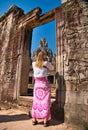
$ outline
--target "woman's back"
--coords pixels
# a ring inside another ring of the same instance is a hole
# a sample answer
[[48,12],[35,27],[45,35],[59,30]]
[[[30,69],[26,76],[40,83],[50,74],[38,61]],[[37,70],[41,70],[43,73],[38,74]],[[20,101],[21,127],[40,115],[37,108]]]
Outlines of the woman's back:
[[47,75],[47,68],[44,67],[40,68],[35,66],[35,62],[32,63],[34,73],[34,77],[46,77]]

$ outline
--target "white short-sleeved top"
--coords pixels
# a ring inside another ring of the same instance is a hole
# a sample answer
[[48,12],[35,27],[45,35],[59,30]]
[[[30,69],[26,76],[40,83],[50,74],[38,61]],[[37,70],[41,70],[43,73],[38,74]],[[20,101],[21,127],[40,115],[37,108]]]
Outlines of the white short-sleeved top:
[[32,63],[32,65],[34,73],[34,77],[46,77],[47,75],[47,69],[52,70],[54,70],[54,67],[50,62],[46,61],[45,60],[44,65],[46,67],[40,68],[39,68],[35,66],[35,62]]

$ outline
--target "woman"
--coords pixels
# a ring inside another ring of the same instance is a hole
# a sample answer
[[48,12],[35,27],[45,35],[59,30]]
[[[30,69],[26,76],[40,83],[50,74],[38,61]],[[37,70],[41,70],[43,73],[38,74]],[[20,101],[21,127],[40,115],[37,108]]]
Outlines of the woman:
[[34,62],[32,63],[34,74],[34,88],[33,97],[34,95],[33,99],[32,112],[32,116],[33,120],[32,121],[33,125],[36,125],[38,123],[37,120],[38,119],[44,119],[44,125],[45,127],[48,126],[48,120],[50,116],[50,100],[51,96],[50,98],[51,90],[50,85],[47,78],[47,71],[50,70],[50,71],[54,69],[53,65],[50,65],[52,64],[48,62],[48,60],[47,56],[44,52],[40,51],[37,58],[36,62]]

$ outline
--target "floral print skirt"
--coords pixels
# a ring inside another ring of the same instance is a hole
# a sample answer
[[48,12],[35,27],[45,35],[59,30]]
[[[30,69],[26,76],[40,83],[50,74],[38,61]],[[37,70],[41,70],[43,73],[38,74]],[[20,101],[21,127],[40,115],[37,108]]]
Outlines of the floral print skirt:
[[48,78],[43,77],[45,78],[35,78],[34,81],[35,82],[34,85],[33,98],[32,113],[32,117],[35,118],[41,118],[39,119],[45,118],[49,118],[50,114],[50,106],[51,102],[50,104],[51,92],[51,88],[49,83],[47,79]]

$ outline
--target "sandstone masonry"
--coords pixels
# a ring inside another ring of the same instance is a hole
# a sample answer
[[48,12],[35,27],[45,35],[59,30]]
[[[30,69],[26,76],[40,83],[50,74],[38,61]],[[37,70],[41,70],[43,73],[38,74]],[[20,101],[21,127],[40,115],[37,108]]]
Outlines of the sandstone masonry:
[[20,95],[26,95],[27,91],[28,78],[30,71],[29,73],[30,63],[30,54],[32,34],[33,28],[47,23],[51,21],[56,20],[56,76],[56,104],[58,109],[62,109],[64,110],[64,114],[65,122],[75,124],[81,124],[84,126],[85,130],[87,130],[88,126],[88,3],[83,0],[68,0],[68,1],[59,7],[56,8],[50,11],[43,15],[41,15],[42,11],[40,8],[36,8],[26,14],[24,14],[23,10],[15,6],[14,5],[9,8],[8,12],[1,16],[0,19],[0,101],[3,102],[10,101],[8,102],[18,101],[20,97]]

